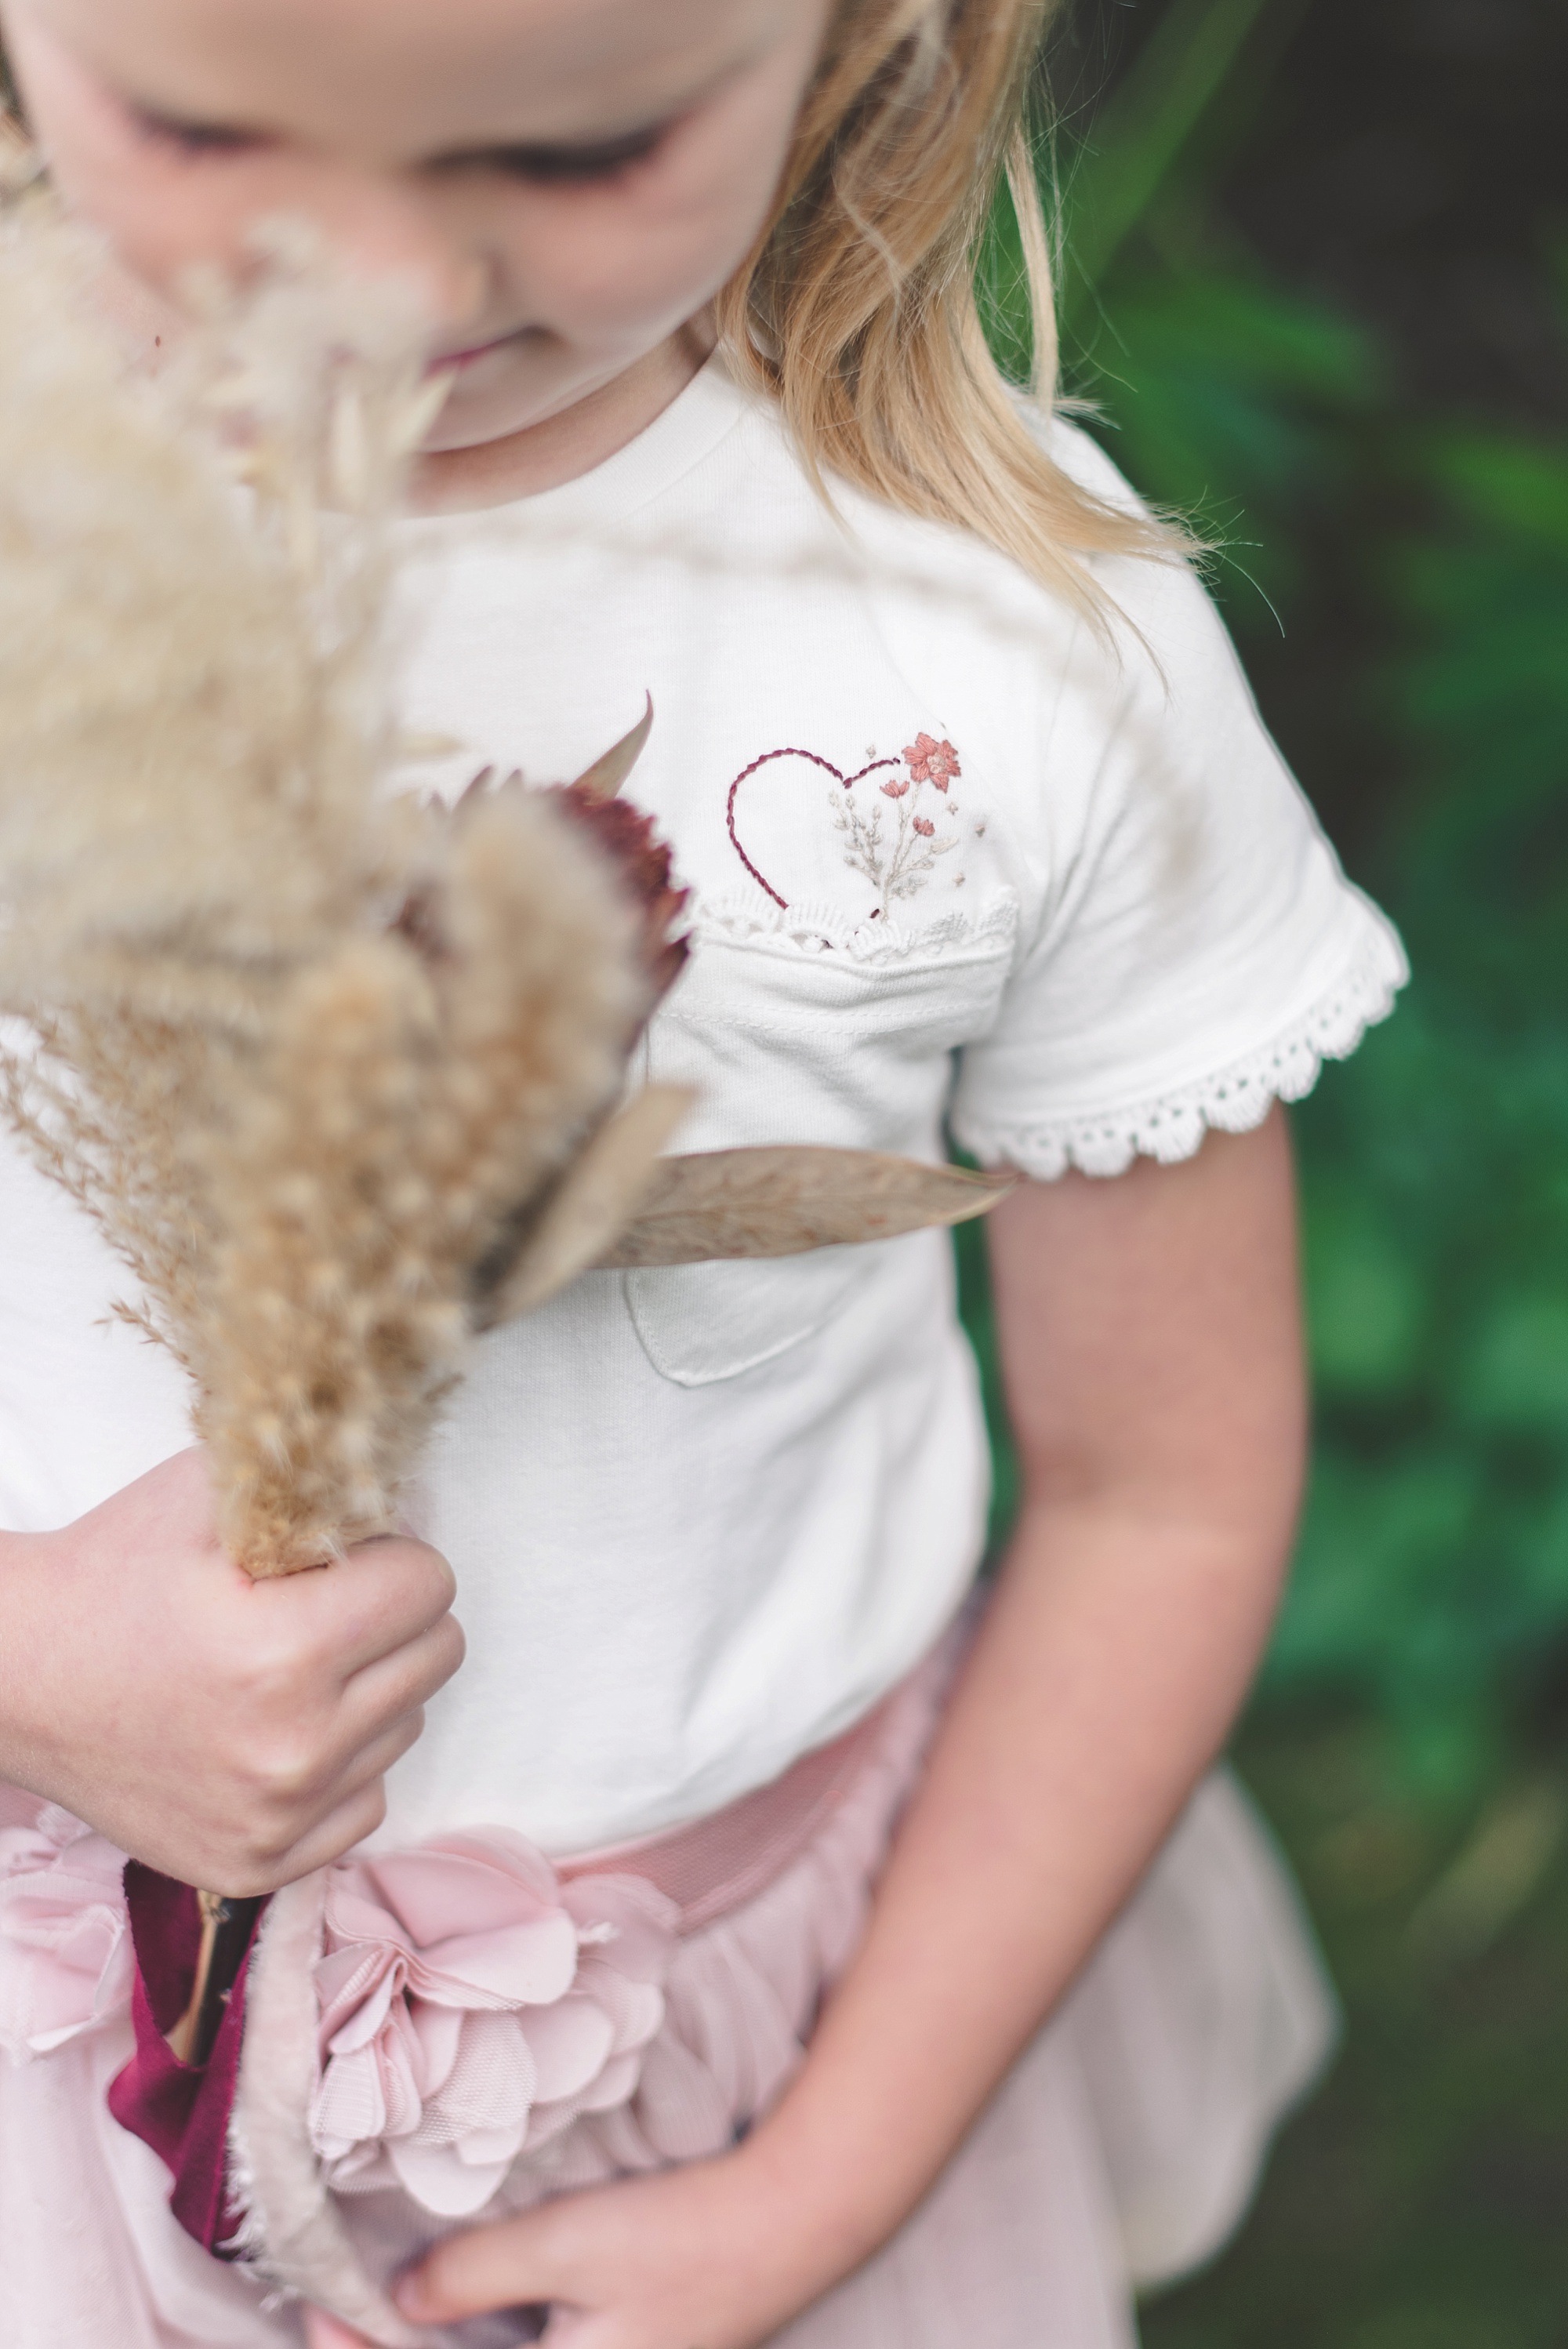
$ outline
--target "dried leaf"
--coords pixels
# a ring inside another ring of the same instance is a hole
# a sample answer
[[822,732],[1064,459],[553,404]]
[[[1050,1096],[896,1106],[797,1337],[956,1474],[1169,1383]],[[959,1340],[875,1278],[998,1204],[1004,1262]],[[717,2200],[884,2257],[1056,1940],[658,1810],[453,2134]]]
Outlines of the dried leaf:
[[692,1105],[695,1095],[684,1086],[651,1086],[603,1126],[552,1194],[508,1279],[475,1317],[477,1328],[487,1329],[535,1309],[595,1261],[634,1216],[658,1176],[659,1154]]
[[654,719],[654,708],[650,693],[646,698],[645,711],[635,726],[582,773],[571,788],[597,798],[614,798],[630,775],[648,739]]
[[815,1146],[772,1146],[671,1157],[664,1162],[641,1212],[599,1261],[605,1268],[646,1268],[711,1260],[782,1257],[830,1246],[875,1241],[934,1226],[952,1226],[986,1213],[1015,1187],[1016,1176],[978,1174],[883,1154]]

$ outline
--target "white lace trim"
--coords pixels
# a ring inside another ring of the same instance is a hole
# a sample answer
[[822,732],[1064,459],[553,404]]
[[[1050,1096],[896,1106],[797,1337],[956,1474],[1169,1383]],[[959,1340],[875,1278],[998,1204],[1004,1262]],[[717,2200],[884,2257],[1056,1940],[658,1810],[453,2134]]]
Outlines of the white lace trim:
[[1324,1060],[1347,1057],[1368,1029],[1387,1017],[1409,970],[1395,934],[1380,919],[1368,924],[1354,962],[1328,994],[1269,1043],[1223,1070],[1150,1101],[1087,1116],[1015,1127],[955,1115],[957,1139],[985,1164],[1010,1163],[1036,1179],[1055,1179],[1072,1167],[1091,1175],[1119,1175],[1140,1154],[1169,1164],[1192,1156],[1210,1128],[1236,1133],[1258,1127],[1274,1101],[1294,1102],[1312,1091]]
[[730,893],[700,900],[691,915],[689,933],[696,942],[707,938],[814,957],[839,953],[861,965],[891,964],[925,956],[958,954],[999,943],[1004,949],[1010,946],[1017,926],[1020,902],[1012,891],[1001,891],[976,910],[954,906],[919,923],[900,922],[896,916],[856,917],[825,903],[794,904],[786,908],[758,902],[758,893]]

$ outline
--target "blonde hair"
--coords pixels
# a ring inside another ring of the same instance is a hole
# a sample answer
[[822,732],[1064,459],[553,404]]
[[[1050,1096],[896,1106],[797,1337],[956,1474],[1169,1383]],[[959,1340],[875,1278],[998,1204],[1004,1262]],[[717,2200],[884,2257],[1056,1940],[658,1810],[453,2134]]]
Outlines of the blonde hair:
[[1047,411],[1057,398],[1057,357],[1051,259],[1029,129],[1030,88],[1056,0],[841,0],[797,132],[773,216],[748,263],[719,299],[719,331],[731,367],[778,399],[802,457],[821,483],[837,475],[895,509],[969,530],[1097,618],[1106,599],[1083,563],[1092,554],[1176,556],[1186,543],[1171,524],[1104,503],[1054,463],[988,347],[975,284],[985,226],[1005,182],[1017,220],[1033,337],[1033,401]]

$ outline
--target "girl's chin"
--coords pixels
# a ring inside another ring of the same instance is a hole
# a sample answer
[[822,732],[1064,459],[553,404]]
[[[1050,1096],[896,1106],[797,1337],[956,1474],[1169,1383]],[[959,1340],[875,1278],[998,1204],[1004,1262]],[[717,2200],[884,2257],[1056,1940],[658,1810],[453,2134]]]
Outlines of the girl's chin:
[[605,391],[619,376],[630,372],[630,366],[608,371],[584,368],[580,375],[530,368],[526,383],[517,380],[519,371],[482,380],[477,368],[456,376],[448,399],[424,443],[422,453],[427,457],[473,451],[554,423],[582,403]]

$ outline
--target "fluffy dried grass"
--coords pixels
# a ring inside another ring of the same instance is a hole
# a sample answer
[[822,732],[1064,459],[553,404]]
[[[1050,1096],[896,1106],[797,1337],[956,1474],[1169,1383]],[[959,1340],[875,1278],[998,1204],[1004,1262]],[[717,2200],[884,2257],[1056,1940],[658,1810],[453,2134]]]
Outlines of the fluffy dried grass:
[[141,1299],[121,1309],[175,1352],[194,1381],[196,1428],[211,1447],[226,1546],[253,1576],[295,1570],[395,1524],[397,1486],[542,1203],[615,1095],[651,988],[637,919],[593,848],[532,794],[507,791],[472,802],[454,825],[396,795],[387,678],[387,532],[405,457],[428,413],[409,324],[394,301],[350,300],[290,255],[243,304],[211,295],[206,326],[159,386],[133,380],[90,309],[91,255],[38,211],[5,222],[0,254],[0,1009],[13,1016],[0,1069],[5,1105],[40,1164],[90,1212],[139,1280]]

